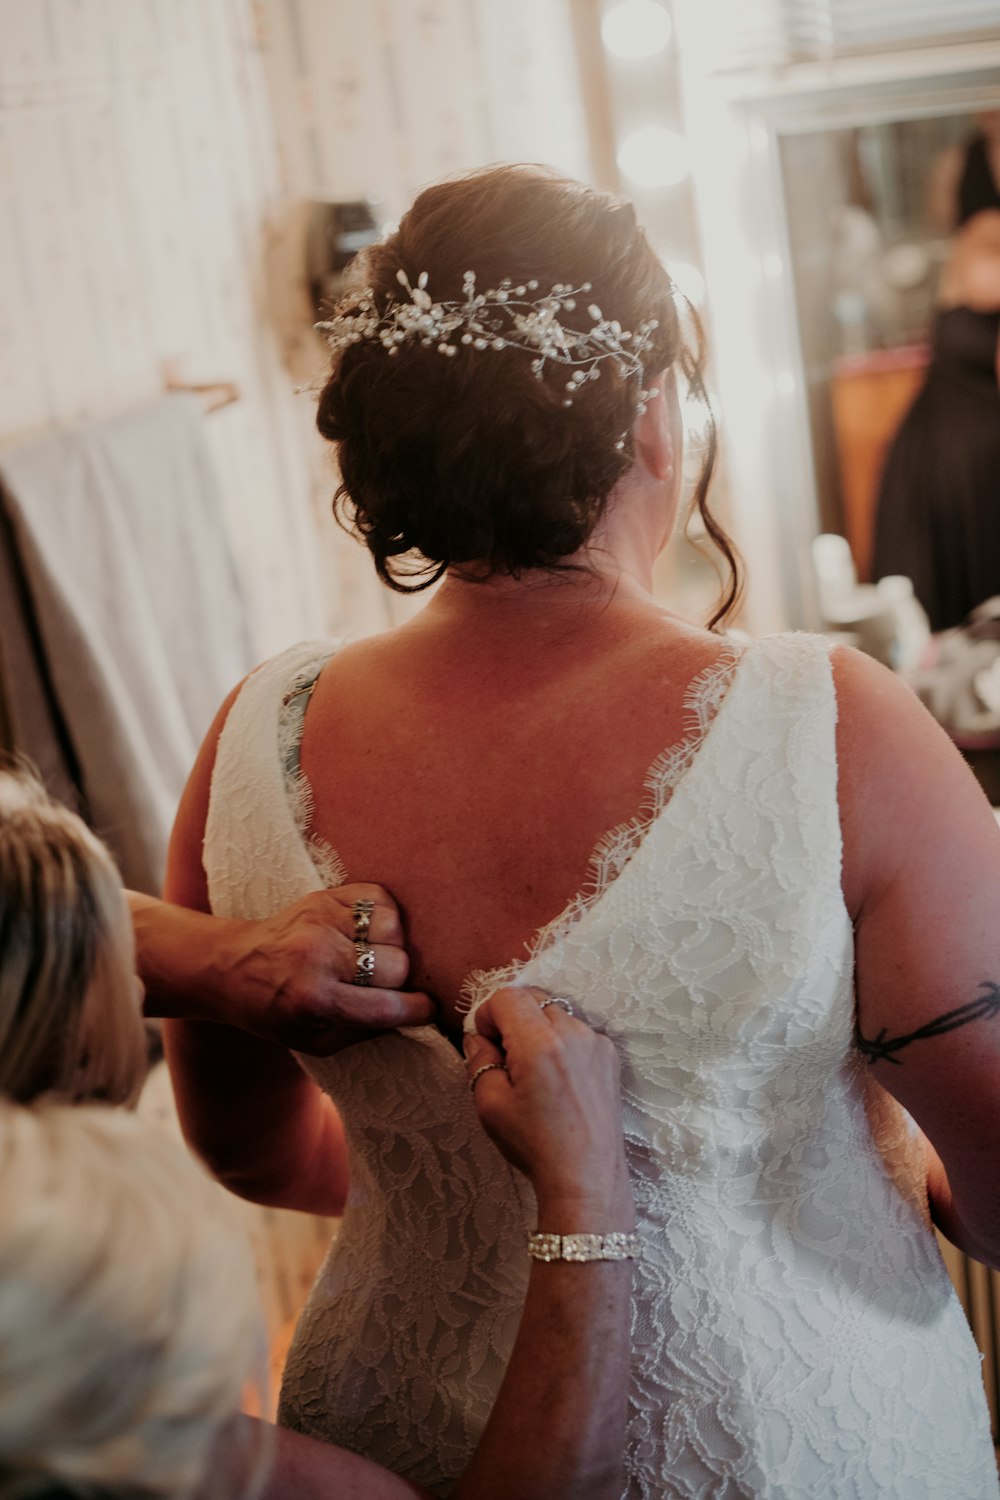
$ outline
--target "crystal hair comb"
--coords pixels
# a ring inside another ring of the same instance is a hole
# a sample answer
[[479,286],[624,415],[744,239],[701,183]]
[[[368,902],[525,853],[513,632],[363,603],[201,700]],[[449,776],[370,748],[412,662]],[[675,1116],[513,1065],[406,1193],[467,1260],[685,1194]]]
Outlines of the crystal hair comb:
[[[602,362],[611,360],[622,379],[643,377],[642,355],[651,347],[658,320],[643,321],[635,331],[623,330],[618,321],[605,318],[599,306],[590,303],[586,310],[593,326],[582,331],[562,324],[559,314],[576,311],[577,299],[592,290],[591,284],[556,283],[546,295],[531,297],[540,288],[536,279],[516,286],[506,277],[498,287],[479,292],[474,271],[463,273],[463,300],[434,301],[427,289],[428,273],[421,272],[414,287],[402,268],[396,278],[405,296],[390,301],[379,313],[373,289],[365,288],[331,320],[316,324],[334,355],[363,341],[378,341],[390,356],[397,355],[402,345],[416,343],[453,358],[462,346],[481,351],[517,348],[532,354],[531,370],[540,381],[548,363],[572,367],[563,403],[567,408],[587,381],[600,378]],[[639,388],[637,410],[640,414],[646,410],[645,402],[659,392]]]

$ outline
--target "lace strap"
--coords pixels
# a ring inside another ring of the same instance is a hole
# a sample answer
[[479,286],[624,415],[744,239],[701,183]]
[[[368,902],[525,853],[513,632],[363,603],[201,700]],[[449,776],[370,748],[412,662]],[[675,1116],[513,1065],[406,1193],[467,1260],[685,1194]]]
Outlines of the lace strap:
[[347,869],[328,841],[310,831],[314,812],[314,796],[311,784],[301,767],[301,743],[306,712],[320,673],[333,653],[331,649],[327,654],[300,667],[294,674],[282,700],[278,721],[278,747],[286,796],[297,831],[324,886],[328,888],[344,884],[347,880]]

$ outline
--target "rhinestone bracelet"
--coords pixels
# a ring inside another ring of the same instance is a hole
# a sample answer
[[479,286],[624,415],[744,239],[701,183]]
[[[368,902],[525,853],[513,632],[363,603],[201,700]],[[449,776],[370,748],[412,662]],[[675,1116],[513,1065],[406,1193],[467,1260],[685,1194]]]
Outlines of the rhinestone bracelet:
[[528,1233],[528,1253],[531,1258],[548,1262],[560,1260],[574,1262],[613,1261],[639,1258],[640,1242],[638,1234],[615,1231],[602,1234],[579,1233],[563,1235],[542,1232]]

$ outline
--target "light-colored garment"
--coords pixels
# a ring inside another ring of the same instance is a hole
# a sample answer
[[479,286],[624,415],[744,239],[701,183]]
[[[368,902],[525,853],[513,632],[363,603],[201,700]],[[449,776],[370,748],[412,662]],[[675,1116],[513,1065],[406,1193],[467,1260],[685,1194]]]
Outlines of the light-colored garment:
[[68,797],[66,783],[78,782],[87,818],[112,847],[127,885],[154,892],[160,888],[168,838],[180,792],[218,703],[254,662],[255,652],[223,522],[219,491],[205,444],[202,407],[194,396],[171,395],[120,417],[52,435],[0,454],[0,496],[9,572],[0,602],[0,662],[16,746],[39,764],[54,794]]
[[[928,1225],[921,1155],[905,1115],[872,1083],[852,1046],[853,929],[841,895],[834,691],[826,644],[809,636],[778,636],[753,644],[692,687],[693,736],[654,767],[647,813],[603,842],[593,888],[539,937],[526,964],[476,980],[476,999],[511,977],[573,997],[581,1015],[614,1038],[622,1059],[626,1138],[644,1251],[635,1273],[627,1500],[793,1500],[982,1500],[1000,1495],[977,1352]],[[479,1129],[459,1054],[435,1029],[423,1028],[379,1038],[305,1066],[341,1108],[351,1141],[353,1185],[341,1233],[312,1293],[291,1350],[280,1410],[286,1424],[357,1449],[446,1495],[481,1430],[514,1335],[528,1270],[522,1235],[532,1224],[532,1199]],[[303,833],[309,798],[284,783],[292,737],[281,703],[289,685],[313,678],[330,648],[309,645],[262,668],[242,691],[220,740],[204,854],[214,910],[257,917],[321,883]]]

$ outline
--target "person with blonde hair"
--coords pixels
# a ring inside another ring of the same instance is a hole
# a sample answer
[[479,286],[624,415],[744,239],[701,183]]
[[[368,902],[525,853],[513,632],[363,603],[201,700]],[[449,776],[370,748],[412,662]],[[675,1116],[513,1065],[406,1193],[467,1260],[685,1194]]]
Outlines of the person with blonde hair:
[[86,1098],[121,1103],[135,1100],[146,1073],[147,1044],[141,1016],[141,988],[136,977],[132,929],[119,875],[108,851],[78,817],[50,799],[39,781],[26,770],[0,772],[0,1093],[21,1102],[49,1092],[67,1099]]
[[[52,803],[32,775],[0,771],[0,1267],[0,1500],[50,1500],[75,1496],[122,1500],[322,1500],[343,1492],[365,1500],[417,1500],[431,1492],[353,1454],[239,1415],[247,1388],[261,1383],[265,1352],[249,1247],[220,1189],[153,1124],[89,1101],[132,1103],[145,1073],[144,1037],[126,901],[110,855],[76,816]],[[614,1048],[568,1012],[567,1002],[525,990],[497,995],[467,1047],[469,1083],[483,1128],[532,1185],[550,1232],[582,1247],[574,1263],[539,1255],[507,1374],[488,1424],[453,1494],[472,1500],[538,1500],[569,1492],[583,1500],[612,1500],[620,1483],[634,1207],[624,1159]],[[605,1247],[599,1257],[585,1251],[595,1229]]]
[[[118,1110],[46,1101],[32,1108],[0,1103],[0,1500],[59,1495],[142,1497],[175,1500],[202,1493],[224,1500],[247,1500],[261,1489],[270,1445],[266,1427],[234,1421],[249,1382],[260,1382],[266,1357],[249,1246],[216,1186],[202,1175],[161,1128]],[[201,1488],[212,1464],[217,1465],[210,1490]],[[227,1453],[223,1464],[217,1447],[224,1432]]]

